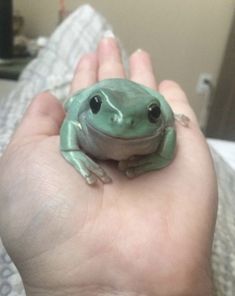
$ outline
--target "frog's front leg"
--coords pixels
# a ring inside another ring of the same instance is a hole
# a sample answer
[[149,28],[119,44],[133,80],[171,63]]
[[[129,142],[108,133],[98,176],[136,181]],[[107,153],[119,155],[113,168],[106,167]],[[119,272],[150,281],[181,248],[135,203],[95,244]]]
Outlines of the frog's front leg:
[[151,171],[160,169],[166,167],[173,160],[176,143],[176,133],[174,127],[168,127],[165,132],[164,137],[157,151],[151,154],[119,162],[119,169],[125,172],[126,175],[131,178],[145,173]]
[[78,124],[76,122],[65,120],[62,125],[60,133],[60,147],[61,153],[66,160],[81,174],[88,184],[94,184],[97,180],[97,176],[103,183],[107,183],[111,182],[111,179],[101,167],[90,158],[83,152],[79,149],[77,135]]

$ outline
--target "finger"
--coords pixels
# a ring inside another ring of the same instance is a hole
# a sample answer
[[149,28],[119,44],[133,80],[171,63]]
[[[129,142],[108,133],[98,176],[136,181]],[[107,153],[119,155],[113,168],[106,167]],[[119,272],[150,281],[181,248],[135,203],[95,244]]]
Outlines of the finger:
[[151,59],[148,53],[142,50],[138,50],[132,54],[129,60],[130,70],[130,79],[138,83],[140,83],[153,89],[157,89],[157,85],[152,64]]
[[59,134],[60,127],[65,115],[64,110],[62,105],[53,95],[47,92],[41,94],[36,97],[28,108],[14,136],[14,139],[22,139],[26,137],[41,136],[51,136]]
[[109,38],[103,38],[100,42],[98,48],[98,53],[99,67],[98,76],[99,80],[107,79],[112,78],[124,78],[125,76],[125,71],[122,63],[120,50],[116,39],[112,37],[107,37]]
[[97,79],[97,72],[98,64],[97,57],[96,53],[90,53],[84,55],[79,62],[77,68],[76,68],[74,77],[72,83],[70,92],[73,93],[81,89],[88,87],[93,84],[96,83]]
[[166,81],[162,81],[159,85],[159,91],[165,98],[168,102],[172,108],[174,113],[177,114],[183,114],[186,116],[194,123],[198,126],[198,122],[196,116],[194,112],[189,104],[188,100],[183,90],[182,89],[176,82],[168,80],[164,80]]

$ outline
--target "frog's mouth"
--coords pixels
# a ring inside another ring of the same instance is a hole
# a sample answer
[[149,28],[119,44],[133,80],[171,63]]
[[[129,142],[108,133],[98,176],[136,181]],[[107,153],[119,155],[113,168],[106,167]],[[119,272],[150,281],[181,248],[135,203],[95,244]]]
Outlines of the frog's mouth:
[[95,138],[99,137],[101,140],[103,137],[103,140],[114,140],[116,141],[125,143],[126,142],[132,142],[139,143],[137,142],[148,141],[146,142],[153,140],[157,138],[163,134],[164,127],[161,128],[156,130],[156,131],[153,135],[141,137],[122,137],[118,136],[110,135],[96,128],[89,123],[87,123],[87,128],[88,132],[91,136]]
[[97,129],[90,124],[86,123],[86,125],[84,128],[84,135],[87,136],[87,141],[84,139],[84,143],[88,142],[88,144],[84,144],[83,147],[86,151],[100,159],[113,159],[118,161],[122,160],[127,159],[135,155],[144,155],[152,153],[156,151],[161,141],[164,130],[163,129],[157,130],[155,134],[149,136],[143,137],[134,137],[130,138],[110,135],[105,133],[102,131]]

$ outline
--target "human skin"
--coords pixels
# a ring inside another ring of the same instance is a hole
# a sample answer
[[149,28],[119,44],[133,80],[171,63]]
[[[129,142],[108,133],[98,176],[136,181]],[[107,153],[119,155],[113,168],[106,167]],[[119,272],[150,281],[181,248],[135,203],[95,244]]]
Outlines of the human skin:
[[[173,81],[163,81],[157,85],[153,72],[151,61],[147,52],[138,50],[130,56],[130,79],[157,90],[164,95],[175,113],[182,113],[190,118],[189,126],[185,127],[176,122],[177,138],[177,146],[175,159],[169,166],[159,171],[152,172],[130,180],[116,169],[115,164],[107,162],[102,164],[113,179],[111,184],[103,184],[99,182],[94,186],[88,186],[74,168],[64,160],[59,151],[59,130],[64,117],[63,106],[49,93],[42,93],[34,99],[0,161],[0,232],[4,245],[21,274],[27,295],[47,296],[62,295],[79,295],[166,296],[209,296],[213,295],[210,261],[217,206],[217,192],[216,179],[210,154],[205,139],[200,130],[195,116],[181,87]],[[115,38],[105,38],[100,43],[95,53],[84,55],[78,65],[71,88],[72,93],[103,79],[109,78],[126,77]]]

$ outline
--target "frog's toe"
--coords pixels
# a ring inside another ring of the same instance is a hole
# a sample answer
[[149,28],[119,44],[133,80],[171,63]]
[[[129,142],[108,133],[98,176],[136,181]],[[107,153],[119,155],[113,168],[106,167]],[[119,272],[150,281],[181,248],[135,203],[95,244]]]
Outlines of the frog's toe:
[[121,160],[123,161],[119,161],[118,165],[118,169],[121,171],[125,171],[128,167],[128,161],[126,160]]
[[118,165],[118,169],[121,171],[126,171],[127,169],[137,167],[146,163],[146,162],[145,158],[136,156],[134,156],[126,160],[123,160],[119,161]]
[[86,181],[88,185],[92,185],[96,183],[97,179],[93,174],[89,174],[91,175],[85,177]]
[[129,178],[134,178],[135,176],[134,169],[129,169],[125,171],[125,175]]
[[90,174],[85,177],[86,181],[89,185],[92,185],[96,183],[98,178],[104,183],[111,183],[112,179],[107,175],[106,174],[103,170],[103,172],[92,171]]
[[96,183],[97,179],[95,175],[91,172],[83,162],[81,162],[79,166],[78,170],[84,179],[86,180],[87,184],[91,185],[95,183]]
[[147,161],[145,164],[139,166],[135,166],[127,168],[125,171],[126,176],[130,178],[133,178],[141,175],[151,171],[157,170],[158,168],[154,162]]
[[104,183],[110,183],[112,180],[107,174],[102,167],[101,167],[97,164],[95,162],[91,161],[88,165],[88,169]]
[[128,178],[133,178],[138,176],[144,173],[144,170],[141,168],[130,168],[126,170],[125,173]]
[[95,173],[97,177],[104,183],[111,183],[112,181],[112,180],[103,169],[103,168],[100,167],[98,170],[93,171],[94,175]]
[[120,161],[118,165],[118,169],[123,172],[128,171],[132,169],[147,165],[150,163],[147,158],[143,157],[136,157],[132,159],[124,160]]
[[106,173],[102,168],[102,172],[98,172],[100,173],[98,174],[97,175],[102,182],[105,183],[111,183],[112,181],[112,180]]
[[103,183],[107,183],[105,184],[110,183],[112,182],[112,181],[111,177],[110,177],[107,175],[103,177],[102,177],[101,181],[102,179]]

